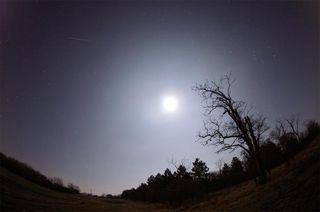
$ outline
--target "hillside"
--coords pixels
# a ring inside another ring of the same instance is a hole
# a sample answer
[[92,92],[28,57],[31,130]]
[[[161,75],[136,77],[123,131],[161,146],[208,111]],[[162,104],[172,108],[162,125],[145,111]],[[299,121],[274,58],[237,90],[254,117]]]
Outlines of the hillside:
[[[123,200],[101,198],[77,194],[71,194],[54,191],[38,185],[27,180],[17,175],[16,175],[4,168],[0,168],[0,211],[129,211],[150,211],[151,205],[144,203],[140,203]],[[159,208],[152,204],[152,209],[159,209]]]
[[[290,164],[283,164],[273,170],[270,177],[271,181],[264,185],[257,186],[251,181],[209,194],[206,199],[200,202],[189,202],[175,210],[217,211],[230,210],[236,211],[243,210],[268,210],[277,211],[282,210],[291,211],[295,210],[312,211],[319,211],[319,193],[320,187],[319,183],[320,159],[320,137],[318,137],[304,150],[295,156],[290,162]],[[1,182],[0,187],[1,196],[0,203],[0,211],[151,211],[164,211],[168,210],[164,206],[146,203],[136,202],[118,199],[108,199],[82,195],[57,192],[40,186],[12,173],[4,168],[0,168],[0,178]]]
[[243,210],[254,211],[260,210],[281,211],[320,211],[320,173],[320,137],[318,137],[304,150],[291,159],[289,164],[287,163],[281,165],[273,170],[270,177],[271,181],[264,185],[256,186],[254,182],[250,181],[233,187],[216,192],[210,194],[205,201],[200,203],[182,207],[178,209],[185,210],[218,211],[228,210],[237,211]]

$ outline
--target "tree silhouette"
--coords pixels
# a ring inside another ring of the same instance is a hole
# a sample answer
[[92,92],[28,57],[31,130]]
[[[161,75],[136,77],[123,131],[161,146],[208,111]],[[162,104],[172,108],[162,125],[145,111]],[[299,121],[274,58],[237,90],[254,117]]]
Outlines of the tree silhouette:
[[272,138],[280,143],[279,144],[286,158],[288,164],[290,164],[290,162],[289,158],[297,152],[298,152],[300,143],[302,139],[303,135],[299,130],[299,120],[298,116],[293,115],[289,118],[288,118],[281,120],[277,120],[277,122],[275,128],[270,134],[271,138]]
[[193,163],[192,174],[196,179],[202,179],[206,177],[209,170],[209,169],[206,165],[206,163],[202,161],[198,158],[197,157]]
[[239,174],[237,173],[241,174],[240,173],[242,174],[244,172],[243,168],[242,163],[238,157],[233,157],[232,161],[231,162],[231,171],[234,173]]
[[165,179],[167,182],[171,182],[174,178],[174,176],[171,171],[167,168],[164,172],[164,174],[163,174]]
[[224,177],[228,177],[229,176],[231,171],[230,166],[226,163],[224,163],[222,170],[222,174]]
[[176,178],[181,179],[187,179],[191,176],[190,175],[187,171],[187,168],[183,165],[179,165],[179,167],[178,167],[176,172],[175,173]]
[[80,193],[80,189],[79,186],[77,186],[71,183],[69,183],[67,187],[72,193]]
[[[181,204],[185,202],[188,204],[196,199],[205,197],[206,193],[215,191],[235,185],[248,179],[253,178],[258,182],[256,177],[258,172],[256,164],[253,158],[243,150],[241,153],[244,152],[242,160],[234,156],[230,164],[223,162],[223,160],[219,160],[217,164],[219,170],[209,173],[208,172],[208,168],[205,163],[197,158],[193,163],[193,167],[190,174],[188,166],[187,168],[182,160],[180,166],[172,160],[170,162],[177,170],[173,173],[168,169],[165,170],[163,174],[159,173],[148,178],[146,183],[141,183],[138,187],[123,191],[121,197],[126,199],[147,201],[154,202],[161,202],[172,206]],[[263,167],[270,173],[271,169],[279,165],[285,161],[284,153],[281,148],[279,142],[275,143],[270,137],[269,139],[263,139],[259,147],[259,157]],[[310,121],[306,123],[306,128],[304,132],[302,132],[303,138],[300,143],[305,143],[298,148],[298,152],[315,138],[320,135],[320,125],[314,121]]]
[[306,126],[305,139],[310,141],[317,137],[319,134],[320,136],[320,127],[319,123],[313,120],[310,120],[306,122],[305,125]]
[[62,179],[58,177],[54,177],[50,179],[52,183],[60,186],[63,186],[64,184]]
[[[283,153],[281,150],[280,146],[279,146],[274,143],[269,139],[268,139],[261,145],[260,152],[261,160],[263,164],[263,165],[267,170],[270,174],[272,168],[273,168],[283,162],[284,158]],[[273,155],[272,156],[272,157],[269,156]]]
[[299,120],[298,116],[296,116],[292,115],[290,119],[278,120],[277,121],[275,128],[271,133],[271,137],[275,139],[280,141],[283,137],[291,137],[289,138],[296,140],[298,143],[301,139],[301,135],[302,135],[299,130]]
[[217,168],[218,170],[218,172],[221,176],[222,172],[222,167],[224,163],[223,159],[219,159],[216,163]]
[[250,109],[248,109],[245,102],[236,100],[231,95],[231,87],[234,81],[229,74],[221,78],[219,83],[213,82],[213,81],[198,85],[193,88],[203,98],[205,114],[207,118],[204,122],[204,130],[199,132],[199,137],[203,144],[211,144],[221,147],[217,152],[220,152],[228,150],[234,151],[235,149],[240,148],[254,160],[257,172],[258,177],[259,175],[260,182],[264,182],[266,174],[261,162],[259,153],[263,134],[269,129],[265,121],[265,117],[261,115],[256,115],[252,114]]

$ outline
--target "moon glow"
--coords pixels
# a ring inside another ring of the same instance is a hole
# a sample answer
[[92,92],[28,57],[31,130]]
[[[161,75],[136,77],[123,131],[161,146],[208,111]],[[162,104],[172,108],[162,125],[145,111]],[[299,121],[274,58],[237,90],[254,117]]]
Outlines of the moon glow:
[[176,111],[178,107],[178,100],[173,96],[166,96],[163,100],[163,108],[165,112],[167,112],[171,113]]

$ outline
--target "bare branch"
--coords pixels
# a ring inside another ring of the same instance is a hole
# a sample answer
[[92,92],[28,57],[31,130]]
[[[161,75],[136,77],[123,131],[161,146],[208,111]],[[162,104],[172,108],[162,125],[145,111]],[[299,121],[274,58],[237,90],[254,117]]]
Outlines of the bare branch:
[[[206,118],[204,125],[203,130],[199,132],[198,136],[203,145],[213,145],[219,147],[217,153],[229,150],[232,151],[239,148],[245,151],[249,155],[257,161],[259,157],[259,150],[263,134],[269,130],[269,128],[266,123],[266,118],[261,115],[255,116],[251,114],[251,107],[248,109],[245,102],[236,100],[231,96],[231,89],[232,85],[235,81],[231,79],[231,73],[222,77],[218,83],[212,81],[210,82],[207,81],[203,84],[196,85],[193,89],[202,97],[203,101],[202,107],[204,108],[204,114]],[[282,126],[281,124],[279,129],[280,131]],[[260,169],[261,164],[259,166]]]

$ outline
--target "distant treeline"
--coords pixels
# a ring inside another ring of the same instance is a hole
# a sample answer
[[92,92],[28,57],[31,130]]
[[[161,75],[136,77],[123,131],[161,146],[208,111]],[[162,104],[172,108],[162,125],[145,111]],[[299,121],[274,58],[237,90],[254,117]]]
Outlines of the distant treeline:
[[61,178],[56,177],[50,178],[49,178],[42,174],[38,171],[34,170],[32,167],[13,158],[7,156],[2,153],[0,153],[0,166],[9,170],[13,173],[22,177],[32,182],[42,186],[56,191],[75,194],[80,193],[80,191],[79,187],[70,183],[66,186],[64,184]]
[[[159,173],[155,175],[151,175],[146,182],[135,188],[123,191],[121,197],[126,199],[168,203],[173,204],[192,199],[200,198],[207,193],[231,186],[250,179],[256,179],[257,173],[255,169],[254,161],[246,154],[242,151],[242,160],[234,156],[230,164],[224,163],[219,163],[217,171],[211,172],[204,162],[197,158],[192,165],[191,171],[189,172],[184,164],[178,165],[173,173],[167,168],[163,174]],[[290,166],[290,159],[318,136],[320,135],[320,125],[314,121],[310,121],[305,124],[306,128],[304,132],[298,134],[296,130],[283,130],[284,126],[283,122],[278,125],[269,138],[261,144],[260,155],[262,163],[265,169],[270,173],[273,168],[285,162]]]

